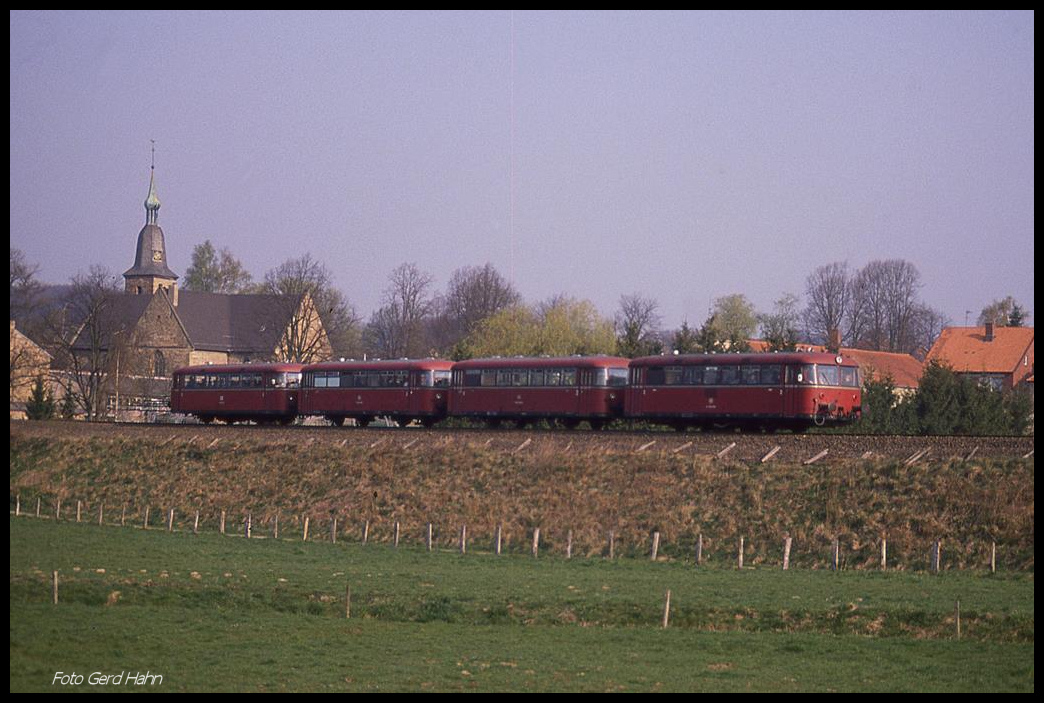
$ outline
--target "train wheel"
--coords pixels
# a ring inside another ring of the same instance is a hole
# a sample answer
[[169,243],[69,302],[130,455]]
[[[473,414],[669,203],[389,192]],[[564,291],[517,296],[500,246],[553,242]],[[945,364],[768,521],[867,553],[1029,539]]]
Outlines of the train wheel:
[[345,420],[345,416],[327,416],[326,418],[331,425],[339,427],[343,426]]

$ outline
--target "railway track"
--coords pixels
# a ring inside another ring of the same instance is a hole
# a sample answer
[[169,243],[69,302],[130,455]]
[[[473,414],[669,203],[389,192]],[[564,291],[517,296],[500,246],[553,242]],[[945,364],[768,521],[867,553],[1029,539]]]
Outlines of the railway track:
[[792,462],[825,463],[856,459],[884,459],[908,462],[983,459],[1030,459],[1034,452],[1033,436],[996,437],[817,434],[752,434],[700,432],[692,433],[616,430],[606,432],[553,430],[378,428],[340,428],[312,425],[281,427],[240,425],[144,424],[10,421],[11,435],[57,438],[96,438],[125,439],[166,444],[176,442],[230,450],[247,442],[311,445],[413,451],[459,443],[489,450],[519,454],[600,452],[608,454],[629,453],[667,453],[685,456],[706,456],[721,460],[748,463]]

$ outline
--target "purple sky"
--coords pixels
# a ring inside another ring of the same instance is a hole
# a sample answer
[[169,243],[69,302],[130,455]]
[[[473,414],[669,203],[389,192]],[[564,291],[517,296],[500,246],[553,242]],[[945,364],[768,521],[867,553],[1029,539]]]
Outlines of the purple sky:
[[817,266],[846,259],[854,270],[874,259],[904,258],[920,269],[923,300],[960,324],[995,299],[1012,294],[1033,312],[1034,13],[502,13],[11,13],[11,244],[41,266],[41,279],[60,283],[97,262],[120,274],[132,265],[148,187],[150,139],[156,139],[156,180],[170,268],[183,277],[193,247],[206,239],[231,250],[259,280],[270,267],[307,252],[326,262],[338,285],[366,320],[378,305],[390,270],[408,260],[432,274],[440,291],[458,266],[492,262],[532,303],[560,292],[589,300],[611,317],[621,294],[639,292],[659,300],[664,326],[703,322],[712,299],[740,291],[764,312],[786,291],[803,297],[805,277]]

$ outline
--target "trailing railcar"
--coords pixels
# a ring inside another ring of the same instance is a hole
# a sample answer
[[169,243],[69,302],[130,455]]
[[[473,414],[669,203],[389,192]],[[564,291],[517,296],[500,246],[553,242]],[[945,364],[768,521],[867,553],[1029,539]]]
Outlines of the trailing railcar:
[[204,424],[219,420],[230,424],[240,421],[291,424],[298,414],[298,398],[302,365],[287,363],[269,364],[203,365],[187,367],[174,371],[170,405],[172,412],[197,416]]
[[625,408],[626,417],[666,424],[682,430],[692,427],[704,428],[789,429],[802,431],[812,426],[836,425],[857,420],[861,412],[861,390],[858,365],[853,361],[829,353],[788,353],[688,355],[647,357],[631,360]]
[[299,410],[301,414],[325,416],[333,425],[343,425],[346,419],[352,419],[362,426],[368,426],[376,417],[388,417],[394,422],[405,425],[415,420],[428,428],[446,416],[452,361],[423,358],[423,360],[345,361],[311,364],[304,367]]
[[506,420],[521,424],[538,420],[557,420],[571,429],[586,421],[595,429],[601,429],[610,421],[622,415],[628,363],[626,359],[606,356],[553,358],[528,357],[476,359],[458,362],[453,367],[449,404],[449,416],[478,418],[495,427]]

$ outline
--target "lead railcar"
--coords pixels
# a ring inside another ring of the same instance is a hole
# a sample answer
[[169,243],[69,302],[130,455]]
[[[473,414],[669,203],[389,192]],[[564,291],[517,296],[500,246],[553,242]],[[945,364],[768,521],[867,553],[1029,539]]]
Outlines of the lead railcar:
[[803,431],[812,426],[837,425],[857,420],[861,412],[861,392],[858,366],[853,360],[827,353],[787,353],[689,355],[644,357],[631,361],[625,413],[629,418],[667,424],[680,430],[695,427],[703,428],[784,429]]

